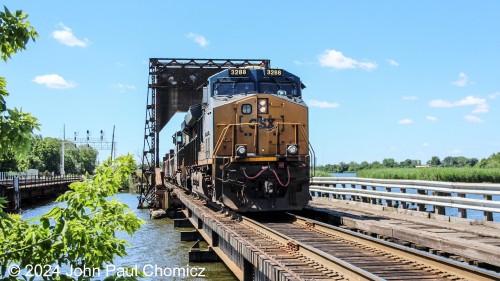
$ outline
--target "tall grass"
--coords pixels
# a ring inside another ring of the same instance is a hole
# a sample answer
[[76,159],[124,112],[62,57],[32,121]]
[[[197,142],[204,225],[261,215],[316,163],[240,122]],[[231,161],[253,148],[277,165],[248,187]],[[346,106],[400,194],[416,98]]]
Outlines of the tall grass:
[[475,183],[500,183],[500,168],[493,168],[489,169],[481,168],[388,168],[386,169],[368,169],[357,172],[357,177],[369,178],[392,179],[426,180],[433,181],[462,182]]
[[[332,174],[331,173],[319,170],[315,169],[317,170],[314,170],[314,176],[317,177],[332,177]],[[311,168],[311,177],[313,174],[313,172]]]

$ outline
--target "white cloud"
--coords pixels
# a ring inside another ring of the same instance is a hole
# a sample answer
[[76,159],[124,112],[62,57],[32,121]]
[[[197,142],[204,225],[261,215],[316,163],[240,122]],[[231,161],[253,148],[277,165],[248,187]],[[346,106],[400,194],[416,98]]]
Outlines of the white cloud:
[[56,30],[51,33],[52,37],[62,44],[72,47],[76,46],[79,47],[87,47],[89,44],[89,40],[86,38],[82,39],[84,40],[78,38],[75,36],[70,28],[66,26],[62,23],[58,25],[63,29],[61,30]]
[[483,120],[476,116],[472,115],[468,115],[464,116],[464,119],[469,122],[474,123],[480,123],[484,122]]
[[426,119],[429,121],[433,122],[437,121],[437,117],[428,115],[427,117],[426,115]]
[[399,121],[398,122],[398,123],[404,125],[411,124],[414,122],[410,119],[404,119]]
[[398,150],[397,147],[396,147],[393,146],[388,149],[391,151],[397,151]]
[[359,62],[358,64],[359,68],[370,71],[377,68],[379,66],[376,63],[372,62]]
[[430,145],[430,144],[426,142],[421,145],[424,147],[429,147]]
[[405,100],[416,100],[419,98],[415,96],[403,96],[402,98]]
[[192,32],[189,32],[186,36],[186,37],[191,39],[196,43],[202,47],[206,47],[209,43],[209,41],[202,35],[197,34]]
[[343,55],[342,52],[331,49],[332,50],[327,50],[322,53],[318,58],[320,65],[324,67],[331,67],[337,69],[350,69],[359,68],[370,71],[375,69],[379,66],[373,62],[366,62],[368,61],[361,62]]
[[389,65],[397,67],[399,66],[399,62],[396,61],[392,59],[388,59],[387,61]]
[[463,152],[459,149],[453,149],[455,150],[451,150],[450,153],[454,155],[458,155],[462,153]]
[[293,63],[297,65],[301,65],[302,67],[302,65],[309,66],[314,64],[315,63],[311,61],[306,59],[307,60],[293,60]]
[[490,99],[495,99],[500,96],[500,92],[496,92],[491,94],[488,96]]
[[333,103],[323,101],[311,100],[307,103],[310,107],[331,108],[337,108],[341,105],[340,104],[335,102]]
[[470,85],[469,78],[465,73],[462,72],[458,74],[459,78],[457,81],[452,82],[453,85],[460,87],[464,87]]
[[137,90],[136,89],[136,87],[132,85],[123,84],[121,83],[116,83],[118,84],[113,84],[110,86],[115,92],[122,93],[129,91]]
[[451,102],[439,99],[437,100],[432,100],[429,102],[429,106],[434,107],[438,107],[447,108],[465,106],[476,106],[472,113],[485,113],[489,111],[489,106],[486,101],[485,99],[480,98],[472,96],[469,96],[465,98],[464,99],[453,102]]
[[34,82],[40,85],[44,85],[48,87],[48,88],[63,89],[67,89],[75,87],[75,83],[68,81],[67,81],[62,77],[56,74],[48,74],[46,75],[36,76],[33,81]]

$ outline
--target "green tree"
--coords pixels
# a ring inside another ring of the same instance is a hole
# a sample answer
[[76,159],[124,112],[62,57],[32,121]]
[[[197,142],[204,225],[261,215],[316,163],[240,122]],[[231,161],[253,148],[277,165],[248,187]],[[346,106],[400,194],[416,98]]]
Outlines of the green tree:
[[405,168],[415,167],[413,160],[409,159],[407,159],[401,162],[400,163],[400,167]]
[[483,159],[475,165],[475,167],[484,168],[500,168],[500,153],[495,153],[497,154],[492,154],[489,158]]
[[[0,158],[10,152],[16,153],[22,153],[28,151],[33,130],[39,129],[39,124],[36,118],[29,114],[15,108],[11,109],[7,108],[6,100],[5,99],[9,94],[7,90],[7,83],[4,77],[0,77]],[[4,5],[4,11],[0,13],[0,47],[2,60],[6,62],[17,52],[25,49],[30,39],[34,41],[39,36],[27,20],[28,15],[19,10],[12,14]]]
[[397,166],[397,165],[394,159],[392,158],[384,158],[382,164],[387,168],[392,168]]
[[469,158],[468,160],[467,158],[467,162],[466,160],[468,166],[473,167],[480,161],[476,158]]
[[80,148],[79,152],[80,158],[79,157],[81,167],[80,168],[80,173],[83,174],[88,173],[92,175],[96,167],[96,161],[98,154],[97,150],[90,148]]
[[344,172],[348,171],[349,167],[349,165],[343,162],[340,162],[337,166],[336,172],[339,173],[344,173]]
[[36,142],[30,154],[37,161],[30,163],[30,167],[42,171],[60,173],[61,153],[61,141],[58,139],[48,137],[50,138],[43,138]]
[[359,166],[359,170],[369,169],[370,165],[367,161],[364,161],[360,163]]
[[439,157],[435,156],[434,156],[430,159],[432,160],[427,161],[427,164],[430,165],[434,167],[440,166],[441,165],[441,161]]
[[355,163],[357,162],[352,161],[348,163],[348,167],[349,165],[348,170],[349,172],[358,171],[359,169],[359,164]]
[[7,151],[1,158],[0,156],[0,171],[18,171],[18,159],[17,159],[15,154],[11,151]]
[[[132,155],[118,157],[114,162],[108,161],[97,168],[96,175],[81,182],[75,182],[70,185],[70,190],[56,200],[61,203],[42,216],[29,221],[23,220],[19,215],[8,215],[1,210],[6,203],[5,199],[0,199],[0,276],[8,277],[7,268],[13,264],[18,264],[21,269],[29,265],[49,265],[70,266],[74,268],[103,268],[105,264],[111,263],[116,256],[126,256],[125,247],[128,243],[116,236],[118,232],[126,232],[131,235],[138,230],[144,222],[140,219],[124,204],[119,202],[115,199],[107,200],[106,198],[116,193],[120,187],[125,185],[130,175],[135,169],[135,165]],[[51,276],[44,280],[73,280],[59,276]]]
[[377,169],[384,168],[384,165],[377,161],[375,161],[370,164],[370,169]]

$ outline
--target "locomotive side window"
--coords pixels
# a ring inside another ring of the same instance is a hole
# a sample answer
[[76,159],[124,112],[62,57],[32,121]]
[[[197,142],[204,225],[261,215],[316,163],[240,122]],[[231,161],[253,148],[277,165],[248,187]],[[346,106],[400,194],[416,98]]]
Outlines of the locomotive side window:
[[245,114],[251,114],[252,112],[252,105],[250,104],[243,104],[241,108],[242,113]]

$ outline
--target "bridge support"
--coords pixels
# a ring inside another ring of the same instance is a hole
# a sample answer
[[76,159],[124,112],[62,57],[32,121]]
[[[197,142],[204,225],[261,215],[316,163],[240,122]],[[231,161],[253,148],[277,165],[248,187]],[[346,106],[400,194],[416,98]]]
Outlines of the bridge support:
[[174,219],[174,227],[191,227],[193,226],[191,222],[187,219],[185,218],[182,218],[178,219]]
[[181,241],[198,241],[203,238],[200,236],[198,231],[194,230],[195,231],[181,231],[180,233],[180,237]]
[[220,261],[219,257],[217,255],[210,246],[208,249],[204,250],[200,249],[200,241],[197,241],[191,248],[189,252],[189,262],[216,262]]
[[[417,206],[417,211],[420,211],[425,212],[426,210],[425,204],[422,204],[418,203]],[[426,190],[417,189],[417,194],[422,195],[426,195]]]
[[[484,220],[487,221],[493,221],[493,214],[492,212],[484,211]],[[491,201],[492,199],[492,195],[484,195],[484,200],[488,200]]]

